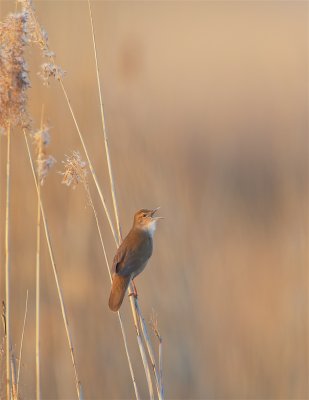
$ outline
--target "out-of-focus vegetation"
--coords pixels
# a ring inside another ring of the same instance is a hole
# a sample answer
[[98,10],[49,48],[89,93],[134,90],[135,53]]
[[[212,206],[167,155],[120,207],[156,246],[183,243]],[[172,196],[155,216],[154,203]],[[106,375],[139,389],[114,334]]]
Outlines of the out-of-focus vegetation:
[[[154,254],[150,264],[136,282],[144,315],[156,310],[164,343],[164,377],[166,398],[245,399],[308,399],[308,185],[308,4],[304,2],[102,2],[93,3],[105,113],[123,231],[130,229],[133,213],[140,208],[161,206],[161,214],[167,218],[157,228]],[[29,92],[29,107],[39,126],[42,102],[51,125],[52,142],[49,150],[58,161],[42,189],[44,201],[75,347],[75,353],[86,398],[131,398],[134,394],[117,319],[107,306],[110,285],[92,212],[82,189],[71,190],[61,184],[61,160],[72,150],[81,150],[79,139],[57,81],[45,89],[36,75],[41,56],[34,49],[28,55],[32,86]],[[83,132],[98,176],[108,195],[109,185],[100,121],[99,106],[87,3],[83,1],[40,1],[35,3],[37,15],[48,33],[57,61],[67,73],[65,80],[72,104]],[[36,196],[23,138],[18,132],[12,134],[11,252],[12,256],[11,290],[12,346],[19,349],[27,288],[29,297],[20,387],[22,398],[33,398],[35,391],[34,315],[35,290]],[[46,245],[42,240],[41,361],[42,398],[75,398],[74,378]],[[143,398],[148,395],[128,303],[124,302],[124,319],[137,379]],[[5,137],[0,137],[1,163],[1,243],[0,294],[4,298],[3,256],[5,180]],[[103,211],[100,216],[110,260],[116,250]],[[0,19],[14,9],[14,2],[1,1]],[[4,374],[4,365],[1,360],[1,381]]]

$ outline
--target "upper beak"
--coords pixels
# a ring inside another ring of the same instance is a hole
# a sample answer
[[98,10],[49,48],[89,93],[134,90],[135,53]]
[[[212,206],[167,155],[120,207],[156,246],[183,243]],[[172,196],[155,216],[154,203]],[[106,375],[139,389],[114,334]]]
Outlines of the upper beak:
[[152,210],[151,214],[150,214],[152,218],[157,220],[160,219],[164,219],[164,217],[159,217],[161,216],[155,217],[154,216],[154,215],[156,212],[157,211],[161,208],[159,207],[155,208],[157,209]]

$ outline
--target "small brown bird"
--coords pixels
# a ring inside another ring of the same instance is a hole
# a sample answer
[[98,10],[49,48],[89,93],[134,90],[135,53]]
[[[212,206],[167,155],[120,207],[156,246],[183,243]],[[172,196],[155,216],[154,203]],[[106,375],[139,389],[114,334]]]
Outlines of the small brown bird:
[[[153,217],[158,208],[153,210],[141,209],[134,216],[133,226],[128,234],[119,247],[113,261],[112,271],[113,275],[112,286],[109,301],[109,306],[112,311],[118,311],[121,305],[130,281],[143,271],[148,261],[152,254],[153,248],[153,236],[156,226],[157,221],[163,217]],[[136,290],[134,294],[136,295]]]

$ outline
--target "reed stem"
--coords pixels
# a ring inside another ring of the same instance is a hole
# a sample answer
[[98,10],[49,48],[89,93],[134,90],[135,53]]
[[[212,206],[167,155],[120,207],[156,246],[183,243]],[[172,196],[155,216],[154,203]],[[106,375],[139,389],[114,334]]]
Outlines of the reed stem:
[[[101,117],[102,129],[104,137],[105,149],[106,156],[109,174],[110,186],[116,222],[117,225],[118,241],[116,239],[116,244],[119,245],[122,239],[118,208],[116,198],[116,194],[114,181],[112,171],[110,152],[108,143],[104,112],[102,96],[101,85],[98,62],[94,27],[90,0],[88,0],[88,4],[94,54],[96,69],[97,84],[99,97]],[[137,299],[131,296],[130,300],[134,323],[135,325],[138,343],[140,350],[148,384],[150,398],[153,398],[153,391],[148,362],[138,326],[138,319],[140,322],[144,338],[151,361],[154,373],[159,400],[162,399],[158,374],[156,369],[154,355],[151,344],[146,325],[139,307]],[[132,282],[130,285],[132,291]]]
[[37,213],[37,233],[36,264],[36,327],[35,348],[36,370],[36,400],[40,400],[41,396],[40,377],[40,242],[41,220],[41,212],[40,208],[41,198],[41,188],[38,184],[37,198],[38,196]]
[[[75,378],[75,382],[77,393],[79,400],[83,399],[81,383],[79,379],[72,340],[67,317],[62,290],[60,284],[57,270],[52,246],[46,218],[45,213],[41,199],[39,197],[39,202],[41,211],[41,215],[50,258],[52,266],[57,289],[62,315],[66,333],[73,366]],[[25,140],[29,159],[36,188],[38,194],[39,190],[39,185],[36,177],[34,165],[31,155],[30,149],[27,137],[25,130],[23,130]]]
[[[96,66],[97,85],[98,89],[100,106],[102,127],[104,138],[106,157],[108,166],[110,185],[111,192],[113,203],[118,235],[118,242],[115,243],[119,245],[122,239],[119,219],[118,208],[116,198],[115,186],[112,172],[110,152],[107,137],[107,132],[106,128],[102,97],[100,76],[97,55],[96,42],[90,0],[88,0],[88,4],[91,27],[95,62]],[[144,346],[143,346],[138,325],[138,320],[140,320],[143,335],[151,361],[154,373],[159,400],[162,399],[158,374],[155,364],[154,355],[147,329],[147,327],[144,321],[137,299],[130,298],[132,312],[137,335],[138,342],[146,374],[150,396],[153,399],[153,393],[152,382],[150,377],[148,361],[145,352]],[[130,286],[132,291],[132,283]]]
[[[112,281],[112,277],[110,269],[106,251],[101,230],[96,210],[95,209],[90,191],[90,190],[86,182],[84,182],[84,187],[86,191],[88,199],[94,215],[97,227],[104,256],[109,276],[111,283]],[[132,381],[135,393],[136,399],[140,400],[139,392],[138,391],[136,379],[134,373],[130,355],[129,352],[126,335],[125,332],[120,311],[117,312],[124,343],[127,358]]]
[[[36,327],[35,348],[36,370],[36,400],[41,400],[41,393],[40,370],[40,258],[41,224],[41,212],[40,208],[41,198],[41,186],[39,183],[37,193],[37,226],[36,259]],[[41,139],[37,142],[39,147],[37,151],[38,156],[42,154],[43,148],[43,144]],[[43,131],[44,105],[42,105],[40,127],[41,132]]]
[[27,315],[28,305],[28,291],[27,289],[26,297],[25,310],[23,324],[21,339],[20,349],[19,354],[18,368],[17,377],[17,382],[16,384],[17,388],[16,393],[18,399],[19,388],[19,384],[21,365],[22,355],[23,343],[25,327]]
[[148,352],[150,358],[153,371],[155,378],[156,387],[159,400],[163,400],[163,392],[161,389],[160,379],[156,366],[154,353],[151,344],[150,338],[148,334],[146,323],[141,312],[140,308],[138,303],[137,302],[136,307],[139,318],[145,343],[146,343],[147,348]]
[[6,200],[5,223],[5,305],[6,309],[5,313],[6,325],[6,390],[7,400],[10,400],[11,396],[11,376],[10,345],[10,248],[9,250],[10,244],[9,238],[10,232],[10,166],[11,144],[11,128],[9,123],[7,131],[7,153],[6,176]]
[[101,84],[99,70],[96,45],[95,34],[92,15],[92,11],[91,7],[90,0],[88,0],[88,4],[92,35],[94,53],[96,68],[97,85],[98,87],[100,108],[102,128],[104,139],[106,156],[110,181],[110,186],[115,216],[118,235],[118,241],[121,242],[121,229],[119,219],[118,207],[116,197],[115,187],[112,170],[111,161],[108,143],[107,132],[105,121],[101,88]]

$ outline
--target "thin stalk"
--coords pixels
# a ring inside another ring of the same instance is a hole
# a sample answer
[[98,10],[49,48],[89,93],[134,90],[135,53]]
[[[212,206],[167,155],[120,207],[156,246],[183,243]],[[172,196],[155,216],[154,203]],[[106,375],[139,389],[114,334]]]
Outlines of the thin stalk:
[[[38,187],[37,196],[38,201],[37,204],[37,232],[36,255],[36,326],[35,349],[36,371],[36,400],[40,400],[41,396],[40,370],[40,248],[41,226],[41,212],[40,208],[41,198],[41,186],[39,183]],[[42,104],[40,128],[42,132],[43,126],[44,106]],[[39,145],[38,154],[42,154],[42,142],[40,139],[38,142]]]
[[[111,282],[112,282],[112,278],[106,251],[103,239],[96,210],[95,209],[90,191],[90,190],[86,182],[83,182],[91,208],[92,208],[96,223],[104,256],[109,276]],[[121,316],[120,311],[117,312],[123,338],[126,354],[128,361],[131,377],[134,388],[136,399],[139,400],[140,398],[135,377],[132,365],[131,359],[128,348],[127,340]]]
[[17,385],[16,380],[17,382],[16,375],[16,361],[15,356],[12,350],[11,352],[11,367],[12,385],[12,390],[11,397],[12,395],[12,400],[17,400]]
[[162,340],[161,336],[158,337],[159,341],[159,367],[160,385],[161,389],[162,397],[164,397],[164,393],[163,378],[163,347]]
[[137,312],[139,317],[140,323],[142,330],[143,335],[148,351],[155,378],[156,386],[159,400],[162,400],[162,392],[161,388],[160,379],[156,366],[154,353],[151,344],[150,338],[148,334],[147,327],[145,321],[143,317],[138,302],[136,305]]
[[91,26],[94,53],[96,68],[96,73],[99,96],[100,107],[102,128],[103,132],[105,147],[106,156],[110,181],[110,185],[115,216],[118,234],[119,242],[121,238],[121,230],[120,226],[118,209],[116,197],[115,188],[112,170],[111,161],[108,143],[104,112],[102,97],[101,88],[99,69],[97,55],[96,42],[93,21],[90,0],[88,0],[89,13]]
[[27,289],[26,299],[25,310],[23,324],[21,339],[19,355],[18,369],[17,376],[17,382],[16,384],[17,388],[16,393],[17,391],[17,397],[18,399],[19,388],[19,384],[20,374],[22,355],[23,343],[25,327],[27,315],[28,305],[28,291]]
[[[113,225],[110,214],[107,207],[103,194],[98,181],[85,144],[83,135],[80,129],[76,119],[75,114],[72,107],[65,87],[61,76],[59,76],[58,79],[61,88],[66,101],[77,131],[84,151],[86,156],[90,171],[94,180],[95,184],[105,211],[112,233],[114,238],[117,244],[117,237]],[[30,5],[27,9],[30,13],[36,27],[41,31],[34,12]],[[42,35],[41,39],[45,44],[47,49],[49,47]],[[53,56],[51,56],[52,63],[55,64],[55,60]]]
[[[150,399],[154,399],[153,389],[149,367],[144,347],[142,342],[140,333],[138,325],[138,319],[136,314],[136,310],[133,298],[130,296],[133,318],[136,331],[138,344],[142,359],[146,375],[149,391]],[[130,370],[135,392],[137,400],[139,396],[135,378],[130,358],[128,350],[126,337],[123,325],[121,316],[120,311],[117,311],[118,316],[123,337],[124,342],[127,356]],[[94,207],[89,189],[86,189],[91,206],[93,210],[102,247],[110,279],[112,283],[112,278],[109,264],[105,248],[97,215],[96,211]]]
[[41,220],[41,212],[40,208],[41,198],[41,189],[39,184],[38,186],[38,190],[37,194],[38,198],[37,217],[37,238],[36,261],[36,330],[35,347],[36,369],[36,399],[40,400],[41,396],[40,377],[40,242]]
[[[54,255],[49,232],[46,218],[42,202],[40,197],[40,203],[41,215],[46,239],[51,262],[52,266],[57,289],[61,310],[66,333],[73,366],[75,377],[75,381],[77,393],[79,400],[83,399],[81,383],[78,376],[77,368],[72,341],[71,334],[69,329],[68,320],[63,297],[62,291],[59,280],[58,273],[56,267]],[[38,193],[39,189],[34,166],[26,133],[25,130],[23,131],[30,163],[37,192]]]
[[[98,88],[100,106],[102,127],[104,138],[106,156],[109,174],[110,186],[113,203],[118,235],[118,246],[121,241],[121,231],[119,219],[118,208],[116,198],[115,186],[112,172],[110,152],[108,143],[103,104],[100,78],[98,60],[97,56],[96,41],[91,8],[90,0],[88,0],[89,15],[90,19],[93,46],[96,69],[97,84]],[[148,361],[145,352],[144,345],[143,347],[138,325],[138,321],[137,314],[139,317],[143,334],[151,361],[155,377],[159,399],[162,400],[158,374],[155,365],[154,356],[146,325],[143,318],[136,297],[134,300],[131,296],[131,307],[139,345],[144,366],[149,389],[150,393],[150,397],[153,396],[152,382],[150,377]],[[132,283],[130,286],[132,291]]]
[[163,347],[162,343],[163,341],[158,329],[158,324],[157,319],[154,313],[153,314],[150,322],[153,330],[158,340],[159,344],[159,377],[158,375],[159,380],[159,384],[162,398],[164,397],[163,375],[163,360],[162,362],[163,356]]
[[7,400],[10,400],[11,396],[11,376],[10,353],[10,270],[9,231],[9,226],[10,222],[9,218],[10,214],[10,165],[11,143],[11,129],[10,124],[7,131],[7,154],[6,177],[6,201],[5,224],[5,293],[6,311],[5,315],[6,321],[6,388]]
[[61,87],[72,117],[78,133],[82,146],[86,156],[90,171],[94,180],[96,187],[108,220],[113,236],[116,242],[117,243],[118,243],[116,234],[113,225],[110,214],[107,207],[103,193],[101,189],[96,175],[87,150],[82,133],[81,132],[74,113],[66,90],[62,80],[60,77],[59,82]]
[[136,304],[137,300],[136,298],[132,299],[133,296],[130,296],[131,302],[131,306],[133,318],[134,325],[136,330],[137,340],[140,351],[143,364],[146,376],[146,378],[148,386],[150,399],[154,399],[154,395],[152,382],[151,377],[150,370],[145,350],[140,333],[138,322],[138,317],[136,311]]

